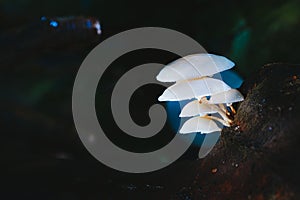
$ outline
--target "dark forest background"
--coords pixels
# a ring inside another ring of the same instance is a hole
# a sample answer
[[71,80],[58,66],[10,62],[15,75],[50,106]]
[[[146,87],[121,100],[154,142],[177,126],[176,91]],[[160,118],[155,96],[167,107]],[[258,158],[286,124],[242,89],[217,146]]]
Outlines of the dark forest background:
[[[237,64],[234,70],[238,72],[243,79],[256,75],[257,71],[265,64],[277,62],[300,64],[300,2],[296,0],[267,1],[255,0],[249,1],[227,0],[222,1],[202,0],[178,1],[163,0],[159,1],[67,0],[53,0],[49,1],[33,0],[0,0],[0,7],[0,123],[1,133],[0,148],[1,164],[4,169],[0,178],[6,187],[0,189],[0,199],[110,199],[131,198],[130,192],[141,192],[141,199],[146,191],[148,195],[161,190],[162,194],[169,192],[161,189],[160,180],[164,178],[164,174],[173,173],[172,166],[158,172],[154,172],[149,175],[130,175],[112,170],[101,164],[88,153],[80,142],[73,123],[71,106],[72,88],[77,71],[81,63],[90,50],[103,40],[119,32],[133,28],[151,26],[169,28],[182,32],[199,42],[208,52],[226,56]],[[132,66],[149,62],[160,62],[166,64],[176,57],[165,52],[149,50],[130,53],[113,64],[107,72],[97,95],[97,110],[106,116],[102,121],[110,139],[114,139],[116,143],[127,143],[124,148],[133,148],[137,151],[152,150],[163,145],[174,136],[174,131],[167,127],[156,139],[146,142],[133,141],[121,135],[113,122],[109,107],[110,95],[115,81]],[[76,28],[66,32],[54,32],[40,24],[43,16],[54,19],[75,16],[99,18],[102,28],[102,35],[82,34],[83,30]],[[157,102],[156,98],[164,89],[156,86],[145,86],[134,94],[135,103],[131,105],[133,118],[140,124],[147,124],[147,108],[152,104]],[[183,165],[197,158],[197,149],[191,149],[183,159]],[[175,181],[180,182],[184,175],[174,171]],[[149,181],[146,185],[142,185],[141,179]]]

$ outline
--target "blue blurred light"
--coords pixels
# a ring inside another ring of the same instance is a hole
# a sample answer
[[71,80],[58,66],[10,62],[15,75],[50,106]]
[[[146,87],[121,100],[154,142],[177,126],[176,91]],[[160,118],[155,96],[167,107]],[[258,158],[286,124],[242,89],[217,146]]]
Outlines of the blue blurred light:
[[46,21],[48,19],[44,16],[42,16],[41,19],[41,21]]
[[229,70],[221,72],[222,80],[232,88],[238,88],[242,85],[243,81],[243,80],[236,72]]
[[92,28],[92,22],[89,20],[87,20],[86,23],[86,27],[88,28]]
[[177,101],[167,101],[166,104],[167,115],[168,117],[167,119],[171,126],[175,133],[176,132],[177,132],[179,128],[180,124],[180,120],[179,115],[181,111],[180,103]]
[[58,22],[54,21],[50,21],[50,26],[55,27],[55,28],[58,27]]
[[48,19],[44,16],[42,16],[41,19],[41,21],[46,21]]

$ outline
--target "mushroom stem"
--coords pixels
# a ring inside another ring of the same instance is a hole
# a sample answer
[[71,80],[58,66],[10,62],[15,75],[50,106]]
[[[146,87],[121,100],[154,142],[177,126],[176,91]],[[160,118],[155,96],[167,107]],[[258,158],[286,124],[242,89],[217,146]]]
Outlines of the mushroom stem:
[[[222,122],[220,122],[226,126],[230,126],[230,123],[232,123],[232,120],[228,118],[228,114],[229,116],[230,114],[227,110],[225,106],[222,104],[214,105],[216,104],[211,104],[211,106],[213,106],[216,110],[217,108],[218,112],[221,116],[225,122],[225,124]],[[202,99],[201,97],[199,101],[200,105],[202,103],[208,103],[208,101],[206,97],[202,97]]]
[[236,114],[236,110],[234,109],[232,105],[230,105],[229,108],[230,108],[232,113],[235,114]]
[[230,115],[230,111],[229,113],[224,104],[218,104],[222,111],[226,113],[226,115]]
[[205,116],[202,117],[205,118],[210,119],[218,121],[224,125],[225,126],[230,127],[230,123],[232,123],[232,120],[229,119],[227,120],[219,118],[218,117],[205,115]]
[[217,105],[214,105],[214,107],[218,109],[219,112],[218,113],[220,114],[223,119],[223,120],[228,121],[230,121],[231,124],[232,120],[228,118],[227,112],[223,112],[225,111]]

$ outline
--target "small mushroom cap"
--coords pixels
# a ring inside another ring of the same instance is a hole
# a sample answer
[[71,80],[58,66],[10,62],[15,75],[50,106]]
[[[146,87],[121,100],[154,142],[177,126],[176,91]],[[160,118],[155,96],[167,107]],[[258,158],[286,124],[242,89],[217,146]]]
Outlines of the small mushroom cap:
[[196,115],[202,116],[206,114],[211,113],[209,114],[215,113],[219,111],[218,107],[215,106],[210,104],[201,103],[197,100],[194,100],[185,105],[182,110],[179,116],[181,117],[185,117],[198,116]]
[[236,89],[233,89],[219,93],[211,95],[211,96],[208,102],[210,104],[220,104],[224,103],[229,104],[231,103],[243,101],[244,99],[243,95],[237,90]]
[[174,82],[182,80],[197,78],[205,76],[209,76],[232,68],[235,64],[231,61],[225,57],[212,54],[201,53],[197,54],[189,55],[174,61],[163,68],[160,72],[157,77],[156,77],[158,81],[165,82]]
[[158,99],[160,101],[178,101],[195,98],[199,98],[205,96],[211,96],[211,95],[230,90],[231,88],[225,83],[222,80],[206,77],[202,78],[188,81],[184,81],[178,82],[167,88],[164,92]]
[[221,131],[221,128],[217,126],[216,122],[211,119],[209,119],[197,116],[190,119],[185,122],[179,132],[183,134],[190,133],[201,132],[202,134],[206,133],[210,133],[218,131]]

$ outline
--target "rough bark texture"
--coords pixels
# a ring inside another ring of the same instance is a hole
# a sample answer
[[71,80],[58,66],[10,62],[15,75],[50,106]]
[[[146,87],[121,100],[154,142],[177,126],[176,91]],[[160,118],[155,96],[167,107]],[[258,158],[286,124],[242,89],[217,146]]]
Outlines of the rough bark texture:
[[192,189],[192,199],[255,199],[259,200],[268,199],[300,199],[299,189],[300,167],[299,155],[300,151],[299,145],[300,141],[299,127],[300,121],[299,109],[300,89],[300,65],[276,64],[265,65],[257,77],[251,78],[243,85],[242,90],[246,96],[245,100],[239,106],[237,114],[235,117],[235,125],[229,128],[223,130],[221,139],[210,154],[206,158],[199,162],[198,174],[195,179]]

